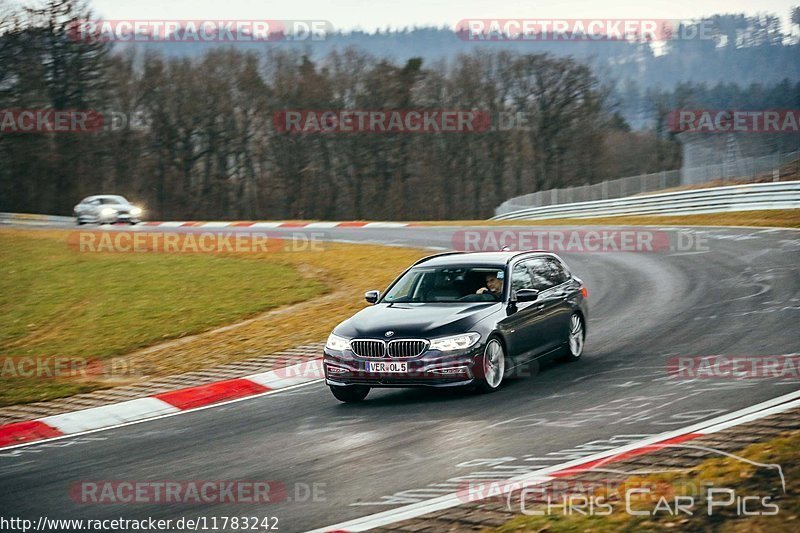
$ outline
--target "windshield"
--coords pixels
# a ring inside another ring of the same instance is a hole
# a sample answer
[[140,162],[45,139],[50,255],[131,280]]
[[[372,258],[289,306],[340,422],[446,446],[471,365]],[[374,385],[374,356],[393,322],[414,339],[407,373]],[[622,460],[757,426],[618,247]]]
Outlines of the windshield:
[[504,267],[468,266],[449,266],[445,267],[417,267],[406,272],[390,289],[382,299],[382,303],[423,303],[497,301],[502,299],[504,275]]
[[128,205],[129,203],[124,197],[118,196],[108,196],[106,197],[102,197],[98,198],[101,204],[115,204]]

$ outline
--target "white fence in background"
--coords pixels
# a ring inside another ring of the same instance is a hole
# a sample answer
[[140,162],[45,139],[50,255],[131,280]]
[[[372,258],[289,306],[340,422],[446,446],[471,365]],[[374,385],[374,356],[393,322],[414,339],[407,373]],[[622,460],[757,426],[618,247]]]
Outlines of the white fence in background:
[[751,178],[775,170],[788,163],[800,158],[800,150],[788,153],[777,153],[759,157],[739,157],[723,163],[706,165],[682,169],[682,184],[700,184],[719,179]]
[[555,218],[587,218],[629,215],[658,215],[697,214],[736,211],[800,208],[800,181],[789,181],[785,182],[761,183],[682,191],[624,198],[526,208],[495,216],[491,220],[529,220]]
[[643,193],[652,192],[687,184],[699,184],[720,179],[749,179],[765,173],[769,173],[792,161],[800,159],[800,151],[759,157],[739,158],[727,163],[710,165],[660,172],[604,181],[596,184],[546,190],[515,197],[505,201],[495,209],[495,215],[501,215],[526,208],[621,198]]

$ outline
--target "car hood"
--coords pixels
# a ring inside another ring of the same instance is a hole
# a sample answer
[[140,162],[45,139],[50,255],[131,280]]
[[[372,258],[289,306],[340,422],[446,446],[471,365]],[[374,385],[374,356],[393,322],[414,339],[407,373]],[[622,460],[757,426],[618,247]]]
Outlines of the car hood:
[[365,308],[335,328],[335,334],[348,338],[363,337],[384,339],[386,331],[394,331],[392,338],[432,338],[466,332],[480,320],[502,308],[502,304],[495,302],[463,303],[408,303],[378,304]]

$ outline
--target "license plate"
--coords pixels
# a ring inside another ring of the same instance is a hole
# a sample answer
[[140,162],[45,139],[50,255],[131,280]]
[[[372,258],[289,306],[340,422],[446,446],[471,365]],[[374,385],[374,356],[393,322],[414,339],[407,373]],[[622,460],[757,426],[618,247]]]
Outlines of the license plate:
[[408,362],[371,362],[367,362],[367,369],[369,372],[384,373],[404,373],[408,371]]

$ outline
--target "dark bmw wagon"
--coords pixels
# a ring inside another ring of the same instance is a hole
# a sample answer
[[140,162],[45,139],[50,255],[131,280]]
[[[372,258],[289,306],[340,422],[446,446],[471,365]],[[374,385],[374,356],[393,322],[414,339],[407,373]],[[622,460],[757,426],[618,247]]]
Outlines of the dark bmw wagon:
[[362,401],[372,387],[437,387],[474,386],[485,393],[497,390],[510,370],[538,358],[559,356],[570,362],[579,359],[583,351],[587,316],[586,289],[582,281],[571,273],[561,258],[549,252],[516,252],[444,253],[420,259],[394,281],[383,295],[374,290],[365,294],[366,300],[373,304],[338,325],[331,334],[324,349],[324,368],[326,381],[336,398],[345,402]]

